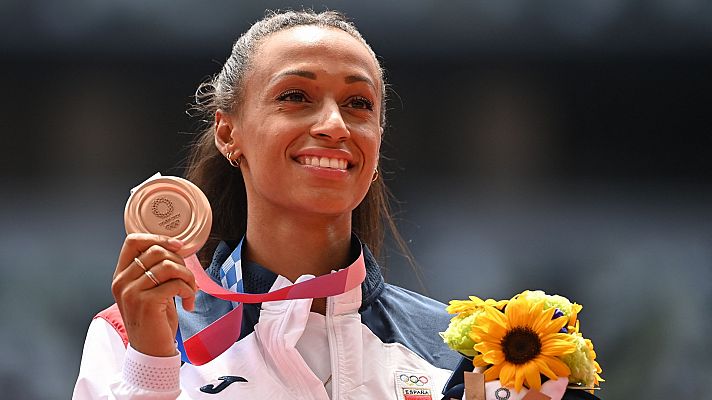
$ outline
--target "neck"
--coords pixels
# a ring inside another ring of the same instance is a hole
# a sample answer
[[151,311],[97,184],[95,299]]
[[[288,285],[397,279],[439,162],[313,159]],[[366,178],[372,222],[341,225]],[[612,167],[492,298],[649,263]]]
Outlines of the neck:
[[332,270],[347,267],[350,261],[351,225],[351,215],[331,216],[307,216],[295,213],[261,212],[250,210],[248,217],[246,237],[245,257],[280,275],[284,276],[293,282],[299,277],[305,274],[318,276],[330,273]]

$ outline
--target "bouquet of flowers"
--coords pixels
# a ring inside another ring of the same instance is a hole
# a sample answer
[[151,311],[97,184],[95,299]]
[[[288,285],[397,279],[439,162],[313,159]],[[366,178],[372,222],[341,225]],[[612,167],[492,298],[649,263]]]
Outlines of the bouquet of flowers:
[[500,380],[502,386],[513,388],[518,392],[524,387],[540,391],[542,375],[552,380],[568,377],[569,385],[592,390],[603,380],[600,375],[602,371],[596,360],[596,354],[591,341],[583,337],[579,330],[578,314],[583,307],[559,295],[548,295],[542,291],[525,291],[508,300],[483,300],[473,295],[467,300],[452,300],[446,310],[451,314],[456,314],[452,319],[447,330],[439,333],[450,348],[472,359],[475,367],[484,374],[484,381]]

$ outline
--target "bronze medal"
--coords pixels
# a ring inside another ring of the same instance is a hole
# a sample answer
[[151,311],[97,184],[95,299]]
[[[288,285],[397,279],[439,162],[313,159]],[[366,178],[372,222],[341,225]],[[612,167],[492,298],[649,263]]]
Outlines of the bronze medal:
[[185,258],[197,252],[207,240],[210,233],[212,221],[212,213],[210,205],[204,193],[190,181],[181,178],[170,176],[159,176],[145,181],[134,190],[128,200],[125,209],[125,228],[127,233],[149,233],[173,237],[182,241],[185,245],[176,253]]

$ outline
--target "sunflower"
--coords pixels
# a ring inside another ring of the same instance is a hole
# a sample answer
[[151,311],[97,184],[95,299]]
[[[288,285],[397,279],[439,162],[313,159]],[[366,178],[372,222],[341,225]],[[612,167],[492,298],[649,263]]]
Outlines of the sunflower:
[[476,344],[473,348],[480,353],[473,361],[476,367],[488,367],[484,373],[486,382],[499,378],[503,386],[513,387],[519,392],[524,384],[531,389],[539,390],[541,386],[541,374],[553,380],[570,375],[570,368],[558,357],[576,351],[576,345],[572,341],[571,336],[560,332],[570,319],[565,316],[553,319],[555,308],[544,309],[544,301],[530,301],[525,297],[511,299],[503,312],[487,305],[481,314],[477,316],[477,323],[472,327],[471,337]]
[[496,301],[492,299],[483,300],[476,296],[469,296],[469,300],[451,300],[446,310],[450,314],[465,314],[461,316],[466,316],[478,311],[485,306],[493,306],[500,310],[504,308],[508,302],[507,300]]

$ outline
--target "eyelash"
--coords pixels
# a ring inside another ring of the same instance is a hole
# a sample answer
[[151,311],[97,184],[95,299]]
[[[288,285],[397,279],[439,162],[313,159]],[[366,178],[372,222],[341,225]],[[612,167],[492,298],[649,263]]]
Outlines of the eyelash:
[[[303,100],[297,102],[308,101],[306,95],[303,91],[296,89],[290,89],[280,94],[277,98],[278,101],[290,101],[288,98],[293,95],[299,95],[303,97]],[[353,107],[351,108],[358,109],[373,110],[373,102],[366,98],[361,96],[355,96],[351,98],[347,104],[351,104],[355,101],[358,101],[364,103],[364,107]],[[296,100],[291,100],[292,101]]]
[[307,97],[305,93],[300,90],[294,89],[290,89],[280,94],[277,98],[278,101],[290,101],[288,100],[287,100],[289,96],[297,94],[303,96],[305,102],[307,98]]
[[349,102],[358,101],[365,103],[365,105],[364,109],[371,110],[373,110],[373,102],[366,98],[361,96],[356,96],[349,100],[351,101]]

